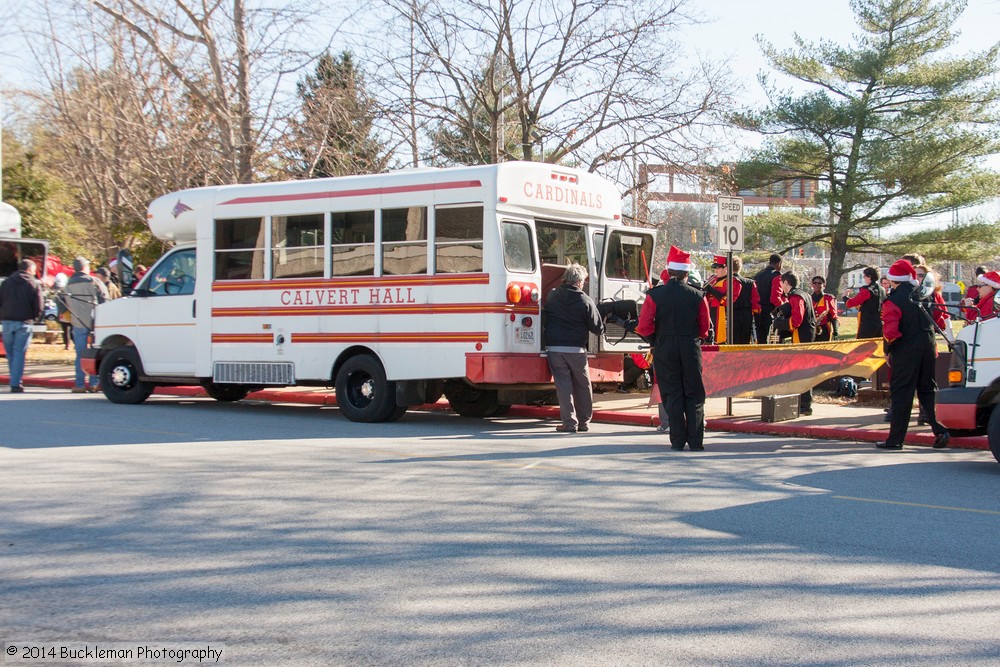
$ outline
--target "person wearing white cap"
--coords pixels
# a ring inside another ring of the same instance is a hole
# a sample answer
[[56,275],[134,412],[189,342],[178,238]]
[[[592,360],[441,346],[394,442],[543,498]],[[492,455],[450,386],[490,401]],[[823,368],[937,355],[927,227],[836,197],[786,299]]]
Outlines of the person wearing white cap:
[[996,271],[989,271],[977,277],[977,282],[980,286],[979,291],[979,301],[975,304],[979,319],[986,319],[997,315],[994,303],[996,292],[1000,289],[1000,274]]
[[891,365],[892,373],[890,384],[891,408],[890,430],[886,441],[875,445],[883,449],[902,449],[911,416],[915,392],[925,419],[935,435],[934,448],[946,448],[950,438],[948,431],[935,418],[935,395],[937,388],[934,378],[937,352],[933,322],[918,301],[918,282],[913,264],[901,258],[891,266],[887,274],[894,287],[882,307],[883,332],[886,352]]
[[668,416],[671,450],[682,451],[686,445],[692,451],[704,451],[704,406],[706,395],[702,375],[702,359],[700,341],[708,337],[710,325],[709,306],[701,291],[686,283],[692,266],[690,254],[672,246],[668,254],[667,274],[669,279],[649,291],[640,313],[636,333],[652,340],[654,370],[658,388]]

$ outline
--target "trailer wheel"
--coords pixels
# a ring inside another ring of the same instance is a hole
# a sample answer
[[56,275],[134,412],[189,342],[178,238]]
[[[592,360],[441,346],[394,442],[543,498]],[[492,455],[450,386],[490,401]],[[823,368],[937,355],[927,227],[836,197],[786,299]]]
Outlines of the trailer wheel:
[[140,404],[151,395],[154,385],[140,380],[140,365],[138,355],[134,348],[125,346],[113,349],[102,359],[99,370],[100,385],[104,394],[111,402],[119,404]]
[[251,387],[246,385],[234,384],[228,384],[206,383],[204,388],[208,396],[220,402],[235,402],[244,399],[251,391]]
[[452,408],[456,413],[464,417],[483,418],[497,415],[501,408],[497,391],[477,389],[461,381],[450,380],[445,382],[444,393]]
[[368,355],[357,355],[344,362],[337,375],[335,384],[337,404],[344,415],[351,421],[369,423],[388,421],[399,418],[405,410],[399,413],[395,400],[395,382],[388,381],[381,363],[375,357]]
[[1000,406],[994,405],[988,422],[987,431],[989,446],[995,458],[1000,462]]

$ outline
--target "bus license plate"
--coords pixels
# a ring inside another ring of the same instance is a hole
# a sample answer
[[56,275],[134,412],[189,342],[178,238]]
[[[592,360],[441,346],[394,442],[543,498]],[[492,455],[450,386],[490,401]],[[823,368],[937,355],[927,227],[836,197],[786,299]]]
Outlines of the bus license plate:
[[534,343],[534,330],[530,328],[516,328],[516,341],[519,343]]

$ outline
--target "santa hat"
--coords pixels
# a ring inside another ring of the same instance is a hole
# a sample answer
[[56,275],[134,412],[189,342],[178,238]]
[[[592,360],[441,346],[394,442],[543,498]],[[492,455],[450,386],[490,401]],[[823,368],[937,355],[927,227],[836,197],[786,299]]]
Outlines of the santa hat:
[[690,271],[693,267],[690,258],[690,254],[683,251],[675,246],[671,246],[668,253],[667,260],[667,270]]
[[886,275],[887,279],[893,282],[902,283],[908,282],[917,285],[916,272],[911,263],[901,258],[893,264]]
[[977,277],[976,282],[981,284],[990,286],[995,290],[1000,290],[1000,274],[996,271],[989,271]]
[[712,268],[725,268],[727,265],[727,260],[726,256],[715,255],[713,258]]

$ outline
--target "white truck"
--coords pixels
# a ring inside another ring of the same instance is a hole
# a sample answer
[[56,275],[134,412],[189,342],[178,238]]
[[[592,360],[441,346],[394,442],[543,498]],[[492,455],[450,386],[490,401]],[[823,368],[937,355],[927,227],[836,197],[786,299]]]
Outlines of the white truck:
[[938,421],[956,435],[986,434],[993,455],[1000,463],[1000,409],[996,409],[1000,401],[1000,318],[993,318],[971,323],[960,332],[953,347],[951,368],[949,372],[950,387],[939,389],[936,402],[936,414]]

